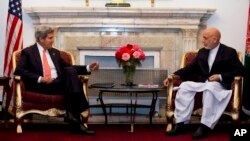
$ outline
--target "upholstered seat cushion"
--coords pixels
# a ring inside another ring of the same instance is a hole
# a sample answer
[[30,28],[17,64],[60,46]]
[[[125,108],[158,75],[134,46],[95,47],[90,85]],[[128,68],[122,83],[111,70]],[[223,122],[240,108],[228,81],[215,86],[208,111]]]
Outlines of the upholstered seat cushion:
[[23,107],[22,108],[26,110],[35,109],[42,110],[46,110],[52,108],[65,109],[64,100],[64,95],[60,94],[52,94],[48,95],[43,93],[32,92],[30,91],[26,91],[24,85],[22,81],[21,82],[22,96]]
[[23,94],[22,100],[26,102],[33,102],[38,104],[41,103],[47,104],[54,103],[64,103],[64,96],[62,95],[57,94],[47,95],[42,93],[38,93],[34,92],[26,91],[27,92]]
[[27,110],[31,109],[35,109],[44,110],[52,108],[65,109],[64,100],[64,96],[62,95],[57,95],[59,94],[53,95],[47,95],[39,93],[32,92],[26,91],[22,96],[23,105],[23,109]]

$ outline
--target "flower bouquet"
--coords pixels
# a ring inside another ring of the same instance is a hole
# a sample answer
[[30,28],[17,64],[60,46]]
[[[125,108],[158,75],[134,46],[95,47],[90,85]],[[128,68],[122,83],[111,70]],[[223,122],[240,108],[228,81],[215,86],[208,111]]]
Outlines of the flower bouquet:
[[145,55],[143,51],[138,45],[134,44],[135,45],[129,44],[121,46],[117,51],[116,49],[115,57],[117,62],[120,68],[120,66],[122,66],[124,75],[125,75],[125,85],[130,86],[134,85],[133,84],[133,77],[135,72],[136,66],[137,66],[141,65],[141,61],[145,60]]

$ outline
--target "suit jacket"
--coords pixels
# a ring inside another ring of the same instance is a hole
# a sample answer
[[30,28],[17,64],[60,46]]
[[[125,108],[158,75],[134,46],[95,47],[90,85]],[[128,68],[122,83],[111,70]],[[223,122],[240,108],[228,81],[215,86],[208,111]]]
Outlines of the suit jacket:
[[[42,63],[37,44],[35,44],[22,50],[21,55],[20,61],[18,63],[16,69],[14,73],[16,75],[20,75],[25,83],[29,83],[33,84],[37,83],[39,77],[42,76],[43,76],[43,70]],[[68,64],[62,59],[60,55],[60,51],[54,48],[52,48],[48,50],[49,53],[57,71],[57,72],[59,79],[61,75],[64,68],[68,66],[70,66],[70,64]],[[77,70],[78,74],[89,74],[91,73],[87,72],[86,66],[80,66],[74,65],[74,68]]]
[[242,76],[244,75],[244,68],[241,62],[239,61],[238,56],[236,50],[230,47],[225,46],[227,45],[220,44],[219,48],[212,66],[210,72],[209,71],[208,60],[209,50],[204,48],[200,49],[196,57],[191,64],[175,72],[174,74],[178,75],[184,80],[189,80],[199,82],[205,82],[211,75],[216,74],[221,74],[222,80],[220,83],[227,89],[230,89],[235,76],[239,75]]

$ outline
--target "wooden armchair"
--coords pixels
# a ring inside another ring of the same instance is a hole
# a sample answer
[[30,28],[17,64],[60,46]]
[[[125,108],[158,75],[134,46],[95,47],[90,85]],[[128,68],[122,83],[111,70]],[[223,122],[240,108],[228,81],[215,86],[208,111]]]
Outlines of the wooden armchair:
[[[239,122],[240,118],[241,104],[241,95],[242,81],[242,77],[238,76],[234,77],[234,82],[233,82],[231,87],[233,91],[232,96],[226,109],[224,112],[224,114],[231,116],[233,122]],[[176,91],[173,91],[173,88],[180,85],[183,81],[181,79],[173,76],[168,76],[169,85],[167,89],[166,109],[166,113],[167,123],[166,132],[168,132],[172,130],[174,121],[174,111],[175,107],[174,103],[176,94]],[[180,65],[180,69],[191,63],[192,61],[196,56],[198,52],[196,51],[189,51],[191,52],[186,52],[182,57]],[[195,101],[193,113],[195,115],[201,115],[202,101],[202,95],[200,94],[196,94],[195,99]],[[242,62],[242,57],[241,53],[238,52],[238,56],[240,61]]]
[[[13,93],[14,99],[14,109],[14,113],[11,113],[14,115],[16,124],[17,124],[17,128],[16,129],[17,133],[22,133],[22,129],[21,124],[23,122],[23,118],[25,115],[32,114],[39,114],[49,116],[62,116],[66,113],[64,103],[64,96],[59,94],[51,95],[47,95],[45,94],[32,92],[25,90],[25,87],[20,76],[14,76],[14,95]],[[61,55],[64,60],[69,63],[73,65],[75,64],[75,61],[72,54],[68,52],[62,51],[61,50]],[[15,69],[20,59],[21,54],[21,50],[14,52],[12,58],[13,68]],[[84,92],[88,100],[87,92],[88,84],[88,77],[86,76],[80,75],[82,76],[79,76],[83,83],[83,86]]]

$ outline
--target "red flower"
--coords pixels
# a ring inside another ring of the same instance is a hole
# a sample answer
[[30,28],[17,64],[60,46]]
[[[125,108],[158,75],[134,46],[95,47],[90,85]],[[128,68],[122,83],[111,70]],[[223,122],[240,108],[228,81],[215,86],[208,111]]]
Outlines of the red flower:
[[119,66],[124,65],[122,66],[127,65],[135,65],[133,66],[141,65],[141,60],[145,60],[145,55],[142,49],[136,44],[132,45],[133,44],[126,44],[128,45],[124,45],[117,49],[115,53],[115,57]]

